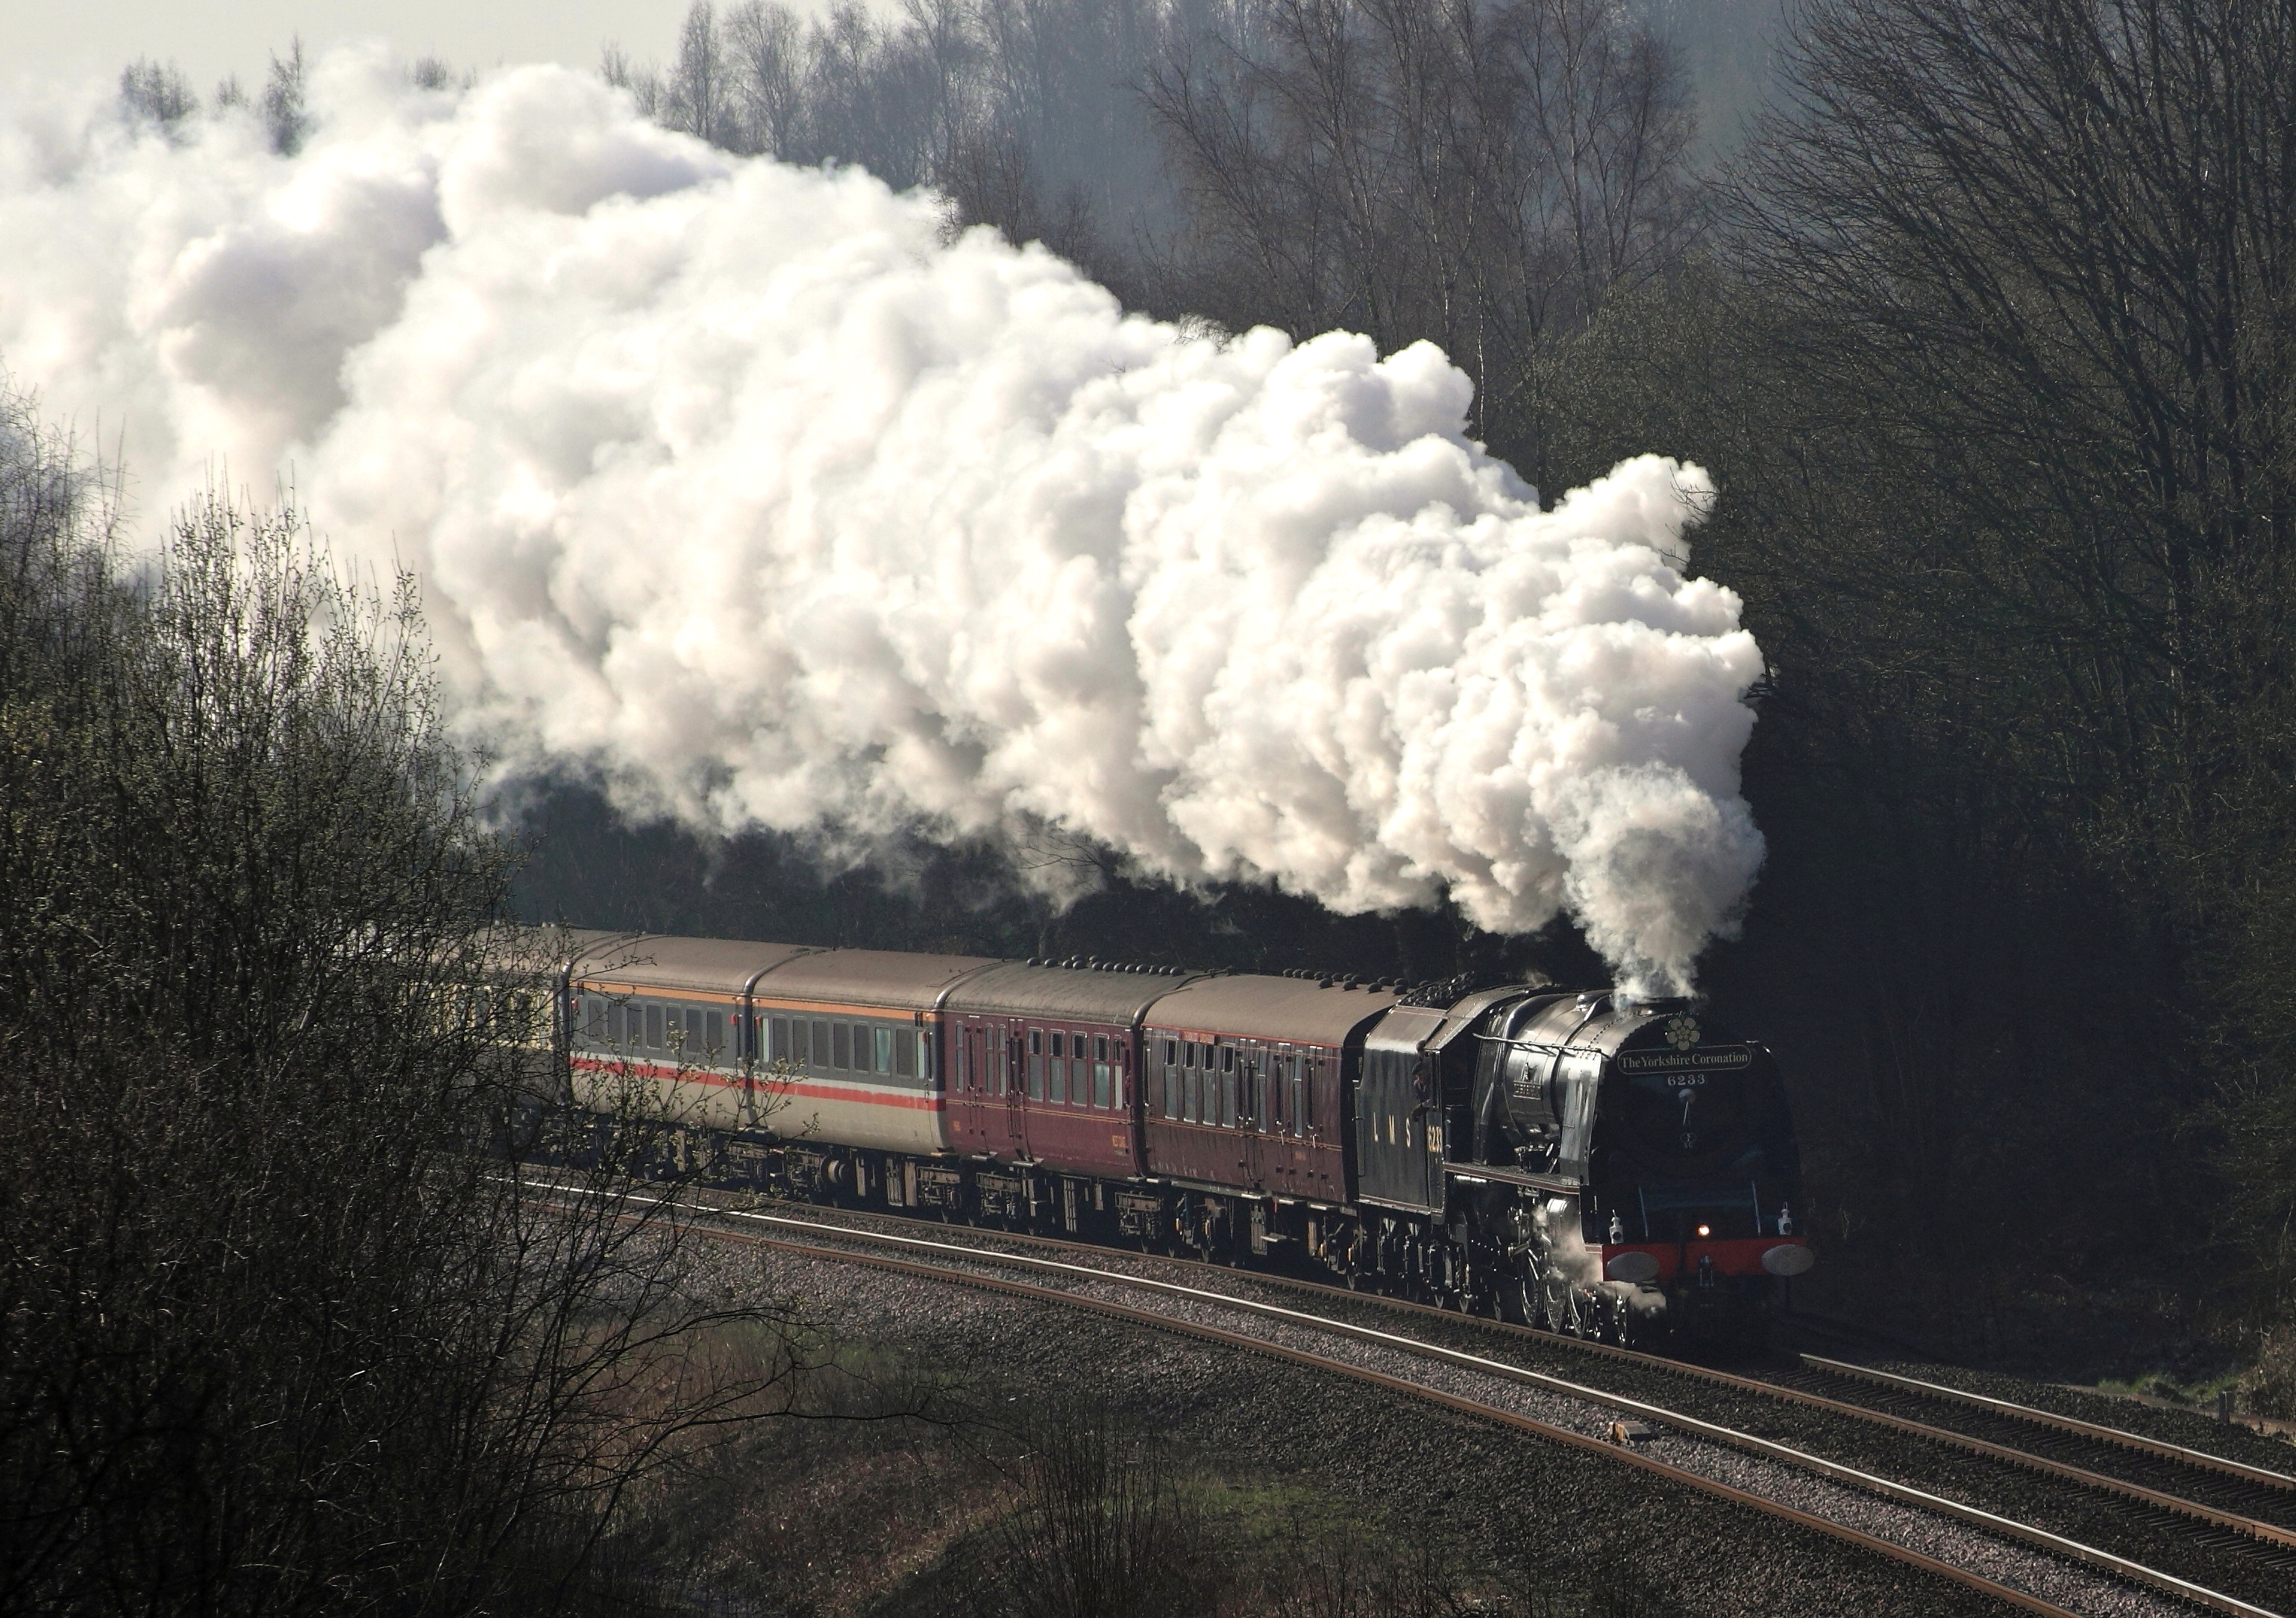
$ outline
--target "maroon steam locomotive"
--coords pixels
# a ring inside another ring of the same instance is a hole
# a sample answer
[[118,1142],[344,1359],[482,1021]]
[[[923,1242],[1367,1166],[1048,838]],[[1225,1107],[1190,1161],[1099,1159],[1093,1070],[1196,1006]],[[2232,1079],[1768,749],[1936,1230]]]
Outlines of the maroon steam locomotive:
[[634,1093],[717,1178],[790,1195],[1270,1265],[1616,1343],[1759,1334],[1777,1278],[1807,1270],[1793,1136],[1771,1054],[1702,1019],[1694,1006],[1525,983],[1479,988],[1200,972],[1086,960],[1021,961],[636,934],[582,933],[555,971],[554,1026],[564,1082],[583,1108],[627,1112]]

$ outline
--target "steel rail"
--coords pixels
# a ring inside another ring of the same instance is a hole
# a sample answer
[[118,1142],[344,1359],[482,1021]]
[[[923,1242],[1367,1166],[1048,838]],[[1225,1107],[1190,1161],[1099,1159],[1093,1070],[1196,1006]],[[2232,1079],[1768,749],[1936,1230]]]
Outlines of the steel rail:
[[[1644,1401],[1415,1339],[1228,1294],[1083,1265],[736,1209],[695,1209],[717,1220],[736,1219],[875,1245],[909,1248],[967,1261],[1059,1271],[1087,1279],[1206,1302],[1394,1349],[1579,1399],[1776,1461],[2002,1536],[2238,1618],[2281,1618],[2281,1614],[2102,1549],[1782,1444]],[[726,1229],[722,1233],[792,1253],[959,1282],[1067,1304],[1245,1347],[1356,1377],[1644,1467],[1724,1498],[1749,1504],[1933,1571],[2038,1614],[2066,1610],[1906,1548],[1608,1442],[1416,1384],[1267,1341],[1054,1288],[1041,1287],[750,1231]],[[543,1184],[535,1188],[593,1196],[586,1188]],[[1749,1382],[1761,1392],[1795,1392]]]
[[1920,1379],[1805,1353],[1797,1356],[1802,1363],[1839,1377],[1867,1381],[1946,1402],[1969,1404],[1997,1415],[2117,1445],[2243,1482],[2296,1492],[2296,1477],[2117,1428]]

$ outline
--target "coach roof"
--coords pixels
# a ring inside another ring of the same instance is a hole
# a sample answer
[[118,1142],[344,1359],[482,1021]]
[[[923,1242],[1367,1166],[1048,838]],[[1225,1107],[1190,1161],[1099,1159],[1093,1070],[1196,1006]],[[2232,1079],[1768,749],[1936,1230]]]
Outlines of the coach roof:
[[1142,975],[1116,970],[1077,969],[1005,962],[963,980],[950,992],[944,1006],[951,1013],[1017,1016],[1058,1022],[1087,1022],[1130,1026],[1159,998],[1171,995],[1186,980],[1160,975]]
[[752,978],[809,952],[800,946],[743,940],[686,938],[668,935],[625,933],[600,935],[574,958],[572,979],[621,989],[663,993],[685,990],[737,995]]
[[1315,981],[1253,975],[1204,978],[1177,990],[1153,1005],[1148,1018],[1149,1027],[1191,1034],[1211,1034],[1334,1046],[1341,1044],[1353,1031],[1398,1002],[1396,991],[1319,988]]
[[980,970],[998,965],[993,958],[858,949],[830,949],[794,956],[757,982],[755,995],[760,1001],[802,1001],[873,1006],[906,1011],[931,1011],[953,985]]

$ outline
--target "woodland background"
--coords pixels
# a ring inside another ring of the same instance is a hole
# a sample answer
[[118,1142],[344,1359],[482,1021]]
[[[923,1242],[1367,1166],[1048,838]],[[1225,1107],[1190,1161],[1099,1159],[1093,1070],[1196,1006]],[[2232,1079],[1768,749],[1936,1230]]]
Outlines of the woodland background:
[[[1473,431],[1552,496],[1645,450],[1696,458],[1723,491],[1693,562],[1738,591],[1769,660],[1745,784],[1771,852],[1742,932],[1705,963],[1713,1012],[1775,1045],[1794,1090],[1822,1263],[1799,1296],[1948,1354],[2066,1376],[2243,1374],[2251,1409],[2296,1416],[2296,694],[2289,632],[2296,473],[2296,0],[1816,0],[1783,18],[1764,0],[942,0],[804,21],[758,1],[693,12],[664,65],[604,62],[653,117],[734,149],[853,162],[946,196],[952,231],[982,222],[1070,255],[1139,310],[1226,327],[1358,328],[1389,349],[1431,337],[1477,380]],[[594,783],[546,781],[489,803],[443,721],[412,582],[345,583],[291,510],[250,511],[217,494],[172,514],[156,565],[118,532],[119,480],[0,385],[0,1614],[723,1612],[719,1589],[675,1585],[676,1480],[808,1474],[782,1441],[859,1417],[906,1444],[964,1436],[992,1516],[1026,1535],[1078,1490],[1160,1524],[1185,1502],[1127,1434],[1078,1417],[1054,1441],[989,1423],[956,1381],[825,1336],[796,1296],[720,1290],[644,1119],[564,1116],[527,1083],[534,989],[489,974],[505,917],[809,941],[1424,977],[1538,968],[1591,986],[1603,971],[1569,927],[1498,939],[1442,912],[1342,917],[1265,888],[1174,892],[1087,845],[888,849],[840,868],[806,842],[759,835],[714,845],[612,818]],[[557,1142],[587,1213],[538,1205],[484,1153]],[[1044,1559],[1009,1537],[975,1610],[1036,1614]],[[291,48],[250,99],[283,150],[303,138],[302,56]],[[189,119],[202,99],[173,69],[139,62],[119,88],[139,116]],[[1280,1595],[1335,1564],[1314,1537],[1264,1571]],[[1061,912],[1021,878],[1048,861],[1097,885]],[[1578,1611],[1654,1610],[1597,1565]],[[820,1545],[766,1535],[767,1571],[809,1570]],[[825,1439],[818,1475],[866,1473]]]
[[[1738,589],[1769,663],[1746,786],[1772,850],[1742,940],[1717,948],[1704,970],[1716,1010],[1773,1042],[1792,1075],[1831,1283],[1825,1302],[1953,1351],[2108,1370],[2134,1355],[2207,1369],[2202,1337],[2261,1326],[2296,1308],[2296,844],[2292,844],[2291,524],[2296,437],[2296,6],[2263,0],[1820,0],[1788,13],[1765,0],[917,0],[895,20],[849,7],[815,23],[754,0],[695,8],[660,66],[610,48],[604,64],[660,120],[737,151],[861,163],[895,184],[940,187],[955,228],[982,222],[1073,258],[1136,308],[1168,317],[1438,341],[1479,384],[1472,430],[1551,497],[1646,449],[1697,459],[1720,480],[1718,514],[1694,539],[1696,569]],[[1021,857],[1103,864],[1101,893],[1057,916],[1020,896],[1003,855],[919,850],[825,878],[800,847],[760,837],[705,850],[665,829],[623,830],[572,784],[538,801],[523,903],[569,921],[876,944],[1419,974],[1536,962],[1567,981],[1600,981],[1567,928],[1530,941],[1480,937],[1453,916],[1342,918],[1262,891],[1193,899],[1140,884],[1092,850],[1052,845]]]
[[[1792,1077],[1827,1275],[1820,1301],[1951,1351],[2099,1372],[2149,1357],[2196,1376],[2233,1343],[2296,1359],[2296,1337],[2254,1335],[2296,1316],[2296,843],[2292,843],[2291,495],[2296,470],[2296,4],[2285,0],[927,0],[805,19],[767,0],[702,4],[655,61],[609,45],[602,67],[659,120],[734,151],[850,163],[946,196],[951,230],[983,223],[1070,256],[1137,310],[1226,328],[1359,329],[1390,349],[1431,338],[1477,381],[1472,431],[1551,497],[1643,450],[1697,459],[1723,489],[1694,565],[1739,591],[1769,662],[1746,785],[1771,851],[1742,938],[1710,952],[1704,976],[1716,1012],[1773,1043]],[[1577,982],[1601,972],[1566,926],[1531,940],[1488,938],[1447,914],[1343,918],[1264,890],[1186,896],[1137,881],[1094,848],[882,849],[868,866],[831,871],[807,844],[761,835],[705,847],[670,828],[619,825],[589,784],[543,783],[519,806],[533,855],[515,889],[529,918],[829,942],[1433,976],[1534,964]],[[1099,891],[1063,914],[1029,898],[1015,862],[1094,866]],[[139,62],[122,94],[158,119],[187,117],[200,99],[171,70]],[[302,132],[299,53],[290,53],[258,98],[283,147]]]

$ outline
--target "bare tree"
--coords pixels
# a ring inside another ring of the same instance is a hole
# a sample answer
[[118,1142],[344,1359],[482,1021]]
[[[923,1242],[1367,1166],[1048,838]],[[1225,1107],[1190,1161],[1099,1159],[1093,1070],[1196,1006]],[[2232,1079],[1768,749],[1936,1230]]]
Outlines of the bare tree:
[[658,116],[667,126],[717,144],[734,145],[742,140],[732,103],[729,63],[714,9],[708,0],[696,0],[682,24],[677,56],[664,85],[663,101]]
[[199,111],[200,103],[186,77],[174,63],[160,64],[140,57],[121,73],[119,89],[121,102],[130,113],[171,131]]
[[309,131],[310,120],[306,103],[306,65],[299,36],[291,40],[291,50],[285,60],[273,54],[259,108],[274,152],[290,157],[299,152]]
[[1478,430],[1509,450],[1535,452],[1521,407],[1536,386],[1542,346],[1586,322],[1614,291],[1639,286],[1678,260],[1692,236],[1683,171],[1694,128],[1680,73],[1667,46],[1611,6],[1586,0],[1527,0],[1496,7],[1469,0],[1255,0],[1206,38],[1182,46],[1149,78],[1144,94],[1167,136],[1188,201],[1195,275],[1220,291],[1210,312],[1234,324],[1269,320],[1296,331],[1361,328],[1389,349],[1424,338],[1439,343],[1479,380]]
[[[0,1613],[302,1612],[381,1606],[453,1614],[539,1599],[575,1575],[630,1488],[744,1422],[790,1408],[810,1363],[783,1309],[726,1299],[699,1274],[679,1179],[638,1187],[675,1115],[572,1106],[554,1082],[542,948],[522,957],[497,926],[513,851],[488,829],[440,719],[412,595],[345,581],[284,513],[254,513],[214,496],[181,513],[156,570],[128,571],[107,546],[100,479],[12,403],[0,429]],[[573,1188],[538,1203],[505,1159],[547,1138],[582,1144],[557,1177]]]

